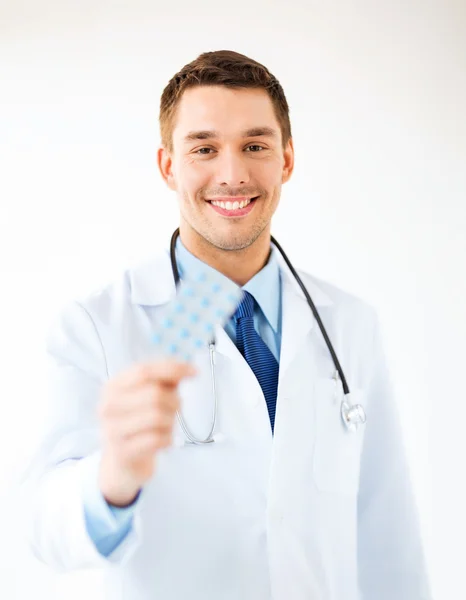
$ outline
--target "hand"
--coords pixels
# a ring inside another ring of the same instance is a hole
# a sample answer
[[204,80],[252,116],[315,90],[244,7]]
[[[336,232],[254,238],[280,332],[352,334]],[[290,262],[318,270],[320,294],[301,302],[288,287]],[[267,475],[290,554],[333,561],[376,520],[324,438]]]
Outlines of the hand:
[[136,365],[123,372],[105,384],[98,410],[104,446],[99,472],[99,487],[107,502],[116,506],[124,506],[132,503],[141,487],[154,474],[157,452],[171,445],[174,422],[179,404],[178,386],[182,379],[196,374],[196,370],[189,364],[166,360]]

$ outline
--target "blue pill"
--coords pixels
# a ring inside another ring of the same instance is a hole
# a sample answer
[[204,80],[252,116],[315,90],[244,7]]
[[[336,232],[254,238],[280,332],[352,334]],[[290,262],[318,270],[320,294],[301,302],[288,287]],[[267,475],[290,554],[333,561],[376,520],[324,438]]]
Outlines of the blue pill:
[[215,293],[221,290],[221,286],[217,283],[214,283],[211,288],[213,293]]
[[194,341],[194,345],[198,348],[202,347],[203,345],[203,341],[201,339],[197,339]]
[[199,315],[195,313],[192,313],[190,316],[190,321],[193,323],[197,323],[199,320]]
[[188,329],[184,328],[183,327],[180,331],[179,336],[180,334],[180,338],[185,339],[189,337],[190,335],[190,333]]
[[167,318],[163,320],[163,325],[165,328],[169,328],[173,327],[173,321],[169,318]]
[[210,305],[210,301],[207,297],[203,297],[201,301],[201,306],[204,307],[208,307]]
[[173,355],[177,353],[178,349],[177,345],[175,344],[170,344],[168,348],[169,353]]

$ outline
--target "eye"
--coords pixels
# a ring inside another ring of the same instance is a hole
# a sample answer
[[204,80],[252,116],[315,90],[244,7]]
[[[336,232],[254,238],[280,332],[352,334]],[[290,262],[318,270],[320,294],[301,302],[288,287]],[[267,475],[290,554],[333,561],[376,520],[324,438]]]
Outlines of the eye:
[[205,152],[201,152],[204,150],[208,150],[206,151],[213,150],[213,149],[208,147],[204,147],[195,151],[195,154],[206,155],[209,153]]
[[256,144],[252,144],[248,146],[247,149],[252,148],[256,148],[263,149],[265,148],[261,146]]

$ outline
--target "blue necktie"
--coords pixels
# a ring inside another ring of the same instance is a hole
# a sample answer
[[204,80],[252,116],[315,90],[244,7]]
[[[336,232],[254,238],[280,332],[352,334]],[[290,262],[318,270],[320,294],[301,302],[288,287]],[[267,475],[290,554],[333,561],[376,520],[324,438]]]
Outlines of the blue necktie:
[[272,430],[274,430],[274,425],[278,383],[279,365],[271,351],[256,331],[254,325],[253,315],[255,299],[249,292],[245,292],[245,295],[237,309],[234,316],[236,321],[236,342],[238,349],[246,360],[256,377],[261,387],[264,394],[269,414]]

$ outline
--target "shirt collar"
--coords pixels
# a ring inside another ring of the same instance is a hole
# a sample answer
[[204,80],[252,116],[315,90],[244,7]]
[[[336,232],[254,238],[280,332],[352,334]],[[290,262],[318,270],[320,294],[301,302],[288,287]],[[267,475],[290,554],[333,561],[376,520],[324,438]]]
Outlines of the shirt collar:
[[[278,332],[278,323],[280,300],[280,272],[276,254],[276,249],[271,244],[271,253],[268,261],[264,267],[251,279],[241,288],[252,294],[267,320],[274,331]],[[215,269],[194,256],[183,244],[179,236],[176,242],[176,261],[181,279],[185,272],[195,273],[201,270],[210,270],[223,276]]]

